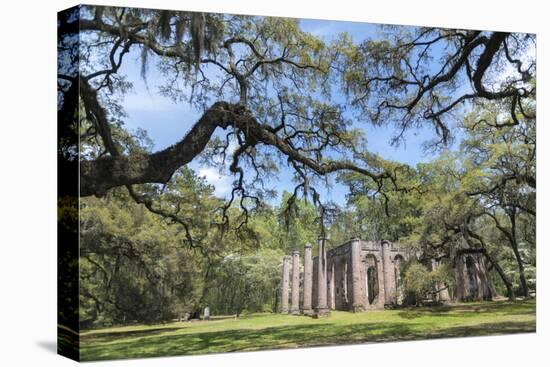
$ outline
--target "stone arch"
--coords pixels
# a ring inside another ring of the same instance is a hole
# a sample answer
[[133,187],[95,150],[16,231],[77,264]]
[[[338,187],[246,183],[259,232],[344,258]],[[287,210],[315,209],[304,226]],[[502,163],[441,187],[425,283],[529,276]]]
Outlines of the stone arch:
[[376,256],[372,254],[368,254],[366,257],[366,265],[367,269],[365,279],[366,298],[369,305],[375,304],[378,298],[379,294],[379,279],[378,262]]
[[348,261],[344,260],[343,259],[341,268],[342,270],[342,295],[343,301],[346,306],[349,304],[349,295],[348,291],[349,279],[349,269]]

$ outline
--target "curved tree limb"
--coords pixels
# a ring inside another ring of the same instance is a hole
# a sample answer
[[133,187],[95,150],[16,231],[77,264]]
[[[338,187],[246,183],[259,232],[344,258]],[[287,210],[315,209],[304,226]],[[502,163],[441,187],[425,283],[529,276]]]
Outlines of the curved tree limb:
[[199,120],[180,142],[164,150],[150,154],[138,154],[126,156],[107,156],[94,160],[85,160],[81,162],[81,182],[80,187],[82,197],[91,195],[102,196],[108,189],[119,186],[146,183],[166,183],[177,169],[190,162],[203,151],[216,128],[226,129],[230,126],[241,129],[246,135],[246,139],[249,145],[264,144],[273,147],[291,160],[298,162],[311,169],[319,175],[323,175],[342,170],[350,170],[367,176],[375,180],[391,177],[390,173],[377,173],[346,161],[318,161],[301,153],[282,138],[272,131],[271,127],[262,124],[241,105],[224,102],[216,102],[203,114]]

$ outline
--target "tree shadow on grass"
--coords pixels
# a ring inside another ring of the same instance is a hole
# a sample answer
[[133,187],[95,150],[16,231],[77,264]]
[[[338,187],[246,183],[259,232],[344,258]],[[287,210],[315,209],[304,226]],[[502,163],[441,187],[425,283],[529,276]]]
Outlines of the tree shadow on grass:
[[116,343],[83,346],[82,353],[82,360],[93,360],[127,358],[135,358],[229,352],[304,347],[336,345],[378,342],[385,342],[440,338],[448,338],[470,336],[480,336],[519,333],[535,331],[535,324],[532,320],[527,322],[508,322],[488,323],[472,326],[463,326],[432,330],[422,330],[418,327],[404,323],[365,323],[349,325],[338,325],[329,323],[274,327],[258,330],[242,329],[179,335],[161,335]]
[[113,339],[124,338],[129,338],[154,335],[163,333],[182,329],[182,327],[162,327],[158,328],[155,328],[139,330],[120,331],[104,332],[93,332],[89,334],[85,335],[81,335],[80,340],[85,343],[94,343],[112,341]]
[[462,315],[485,313],[490,314],[497,314],[509,316],[514,315],[526,315],[530,314],[535,315],[535,302],[519,302],[487,302],[474,304],[446,305],[434,307],[416,308],[408,308],[403,310],[397,314],[400,317],[408,320],[427,316],[447,316],[455,313]]

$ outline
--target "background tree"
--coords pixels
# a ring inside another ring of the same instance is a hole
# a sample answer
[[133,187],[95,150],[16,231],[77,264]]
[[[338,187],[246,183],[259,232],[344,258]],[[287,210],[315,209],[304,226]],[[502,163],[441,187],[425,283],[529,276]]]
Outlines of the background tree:
[[[522,116],[517,125],[508,120],[504,119],[499,105],[490,104],[475,112],[465,122],[471,133],[463,143],[467,159],[465,169],[463,184],[467,195],[479,201],[480,214],[489,217],[500,234],[500,239],[509,245],[512,250],[517,266],[521,286],[520,295],[529,296],[529,288],[525,274],[525,263],[532,263],[533,246],[534,222],[536,215],[536,147],[535,124],[528,116]],[[495,124],[501,125],[499,129],[494,129]],[[523,232],[526,228],[530,234]]]
[[[186,231],[180,226],[170,225],[170,219],[160,217],[129,199],[128,194],[117,188],[101,199],[91,197],[82,200],[80,220],[81,238],[80,244],[81,318],[83,325],[131,322],[130,321],[148,322],[169,320],[194,311],[203,301],[205,284],[211,271],[213,259],[224,250],[224,242],[219,242],[220,234],[212,224],[209,215],[196,216],[196,210],[213,215],[220,202],[213,195],[213,188],[197,177],[187,168],[176,173],[163,192],[157,193],[159,203],[177,207],[176,214],[188,219],[190,226]],[[209,252],[205,253],[202,248],[186,246],[187,231],[193,236],[208,244]]]

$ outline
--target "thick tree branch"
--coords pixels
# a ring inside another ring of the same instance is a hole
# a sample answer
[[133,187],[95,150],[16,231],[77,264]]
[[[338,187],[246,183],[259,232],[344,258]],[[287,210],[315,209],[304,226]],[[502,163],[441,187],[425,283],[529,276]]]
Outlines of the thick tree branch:
[[180,142],[164,150],[150,154],[136,154],[128,156],[108,156],[93,160],[85,160],[81,162],[81,182],[80,187],[82,196],[96,195],[101,197],[109,189],[113,187],[145,183],[166,183],[177,169],[192,161],[195,157],[203,151],[215,130],[219,127],[225,129],[230,126],[241,129],[246,135],[246,140],[249,145],[263,144],[273,147],[291,160],[298,162],[311,169],[319,175],[324,175],[338,171],[347,170],[359,173],[376,180],[392,177],[386,172],[376,173],[368,169],[357,166],[347,161],[319,161],[301,153],[272,131],[271,127],[259,123],[242,105],[223,102],[216,102],[202,116],[199,120]]
[[129,156],[108,156],[94,160],[83,160],[80,165],[81,175],[80,187],[82,196],[96,195],[101,197],[109,189],[113,187],[145,183],[166,183],[178,168],[192,161],[205,147],[217,127],[226,128],[232,119],[232,109],[236,106],[223,102],[217,102],[203,114],[199,120],[180,142],[161,151],[151,154],[137,154]]

